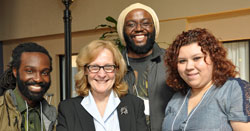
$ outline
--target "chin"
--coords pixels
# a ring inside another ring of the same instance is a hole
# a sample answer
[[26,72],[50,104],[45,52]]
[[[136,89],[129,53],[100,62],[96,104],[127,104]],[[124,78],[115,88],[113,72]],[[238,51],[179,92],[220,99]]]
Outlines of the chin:
[[136,43],[136,46],[141,47],[145,45],[147,43]]

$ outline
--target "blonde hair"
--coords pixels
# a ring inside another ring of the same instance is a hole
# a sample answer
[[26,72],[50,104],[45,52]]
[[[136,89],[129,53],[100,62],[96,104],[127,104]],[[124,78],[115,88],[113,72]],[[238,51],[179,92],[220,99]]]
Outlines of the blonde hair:
[[96,59],[96,58],[103,49],[107,49],[111,51],[113,55],[114,60],[114,64],[119,67],[116,69],[115,78],[115,82],[113,86],[113,90],[116,92],[119,97],[121,97],[127,94],[128,92],[128,88],[127,84],[123,79],[124,76],[127,70],[125,61],[124,60],[119,50],[113,43],[109,41],[99,40],[94,40],[80,50],[80,52],[77,57],[76,61],[78,70],[77,74],[75,76],[75,80],[76,92],[81,96],[87,96],[90,89],[91,88],[88,82],[88,80],[86,74],[86,70],[85,65],[87,65]]
[[126,18],[127,14],[133,10],[138,9],[142,9],[146,11],[150,14],[152,18],[154,23],[155,33],[155,38],[157,38],[159,34],[160,28],[159,20],[154,10],[148,6],[145,5],[140,3],[135,3],[133,4],[132,4],[123,10],[120,14],[118,18],[117,27],[117,31],[120,38],[123,44],[124,45],[125,45],[124,34],[123,34],[125,18]]

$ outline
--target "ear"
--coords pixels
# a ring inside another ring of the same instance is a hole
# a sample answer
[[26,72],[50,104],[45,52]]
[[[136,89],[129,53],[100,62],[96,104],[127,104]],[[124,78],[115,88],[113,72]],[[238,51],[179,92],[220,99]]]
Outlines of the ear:
[[86,72],[85,70],[84,75],[86,75],[87,77],[88,73],[87,70]]
[[88,75],[88,71],[85,67],[84,70],[84,75]]
[[15,68],[13,68],[12,71],[15,78],[16,78],[17,74],[17,69]]

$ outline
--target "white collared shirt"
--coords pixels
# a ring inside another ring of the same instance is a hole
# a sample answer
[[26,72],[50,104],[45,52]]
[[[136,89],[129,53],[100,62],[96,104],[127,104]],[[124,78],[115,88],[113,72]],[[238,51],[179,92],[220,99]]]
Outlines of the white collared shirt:
[[86,110],[93,118],[96,131],[120,131],[119,121],[116,107],[117,108],[120,102],[120,100],[119,98],[113,90],[112,90],[110,94],[109,98],[104,114],[104,116],[102,117],[99,111],[92,95],[90,91],[89,90],[89,95],[85,97],[84,98],[81,102],[81,104]]

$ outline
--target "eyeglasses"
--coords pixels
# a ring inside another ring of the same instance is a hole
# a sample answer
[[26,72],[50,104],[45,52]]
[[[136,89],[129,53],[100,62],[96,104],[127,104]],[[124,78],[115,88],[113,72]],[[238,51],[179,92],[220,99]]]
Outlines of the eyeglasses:
[[96,73],[99,72],[102,67],[103,69],[106,73],[110,73],[114,71],[115,68],[116,70],[117,66],[115,65],[107,65],[103,66],[95,65],[88,65],[84,66],[89,69],[88,70],[92,73]]

